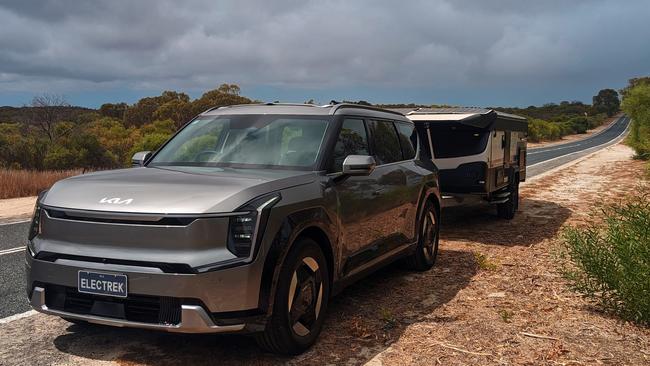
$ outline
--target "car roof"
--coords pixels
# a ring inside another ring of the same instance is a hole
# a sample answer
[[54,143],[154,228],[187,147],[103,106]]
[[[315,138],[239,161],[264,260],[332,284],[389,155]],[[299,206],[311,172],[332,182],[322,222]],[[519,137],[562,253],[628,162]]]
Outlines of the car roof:
[[340,103],[323,105],[307,104],[275,103],[264,103],[262,104],[246,104],[218,107],[209,109],[201,114],[202,115],[265,114],[290,115],[349,115],[365,117],[390,119],[411,122],[401,113],[369,106],[345,103]]

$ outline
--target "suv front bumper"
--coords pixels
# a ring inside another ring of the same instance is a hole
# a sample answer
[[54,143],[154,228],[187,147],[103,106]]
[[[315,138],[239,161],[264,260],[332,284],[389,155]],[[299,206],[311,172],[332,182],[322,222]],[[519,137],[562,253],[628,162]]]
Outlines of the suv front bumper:
[[[254,263],[200,274],[185,274],[165,273],[156,268],[129,266],[68,260],[52,262],[35,259],[26,252],[27,291],[31,306],[39,312],[106,325],[160,330],[169,332],[200,333],[238,332],[258,329],[264,318],[259,306],[260,277]],[[124,299],[95,295],[80,294],[76,290],[79,270],[86,270],[124,274],[128,279],[128,297]],[[119,316],[105,311],[106,307],[116,307],[120,309]],[[169,321],[161,314],[170,312],[181,315],[172,317],[175,321]],[[138,317],[129,317],[129,307],[138,312]],[[144,310],[152,312],[160,311],[160,321],[157,314],[141,315]],[[158,307],[149,306],[157,301]]]
[[181,320],[179,324],[158,324],[130,321],[126,320],[87,314],[81,314],[59,310],[48,309],[45,299],[45,288],[36,286],[33,290],[30,303],[33,308],[38,311],[47,314],[56,315],[64,318],[84,320],[92,323],[120,327],[128,327],[157,330],[172,332],[187,333],[207,333],[236,332],[244,330],[246,324],[216,325],[208,314],[201,306],[193,305],[181,305]]

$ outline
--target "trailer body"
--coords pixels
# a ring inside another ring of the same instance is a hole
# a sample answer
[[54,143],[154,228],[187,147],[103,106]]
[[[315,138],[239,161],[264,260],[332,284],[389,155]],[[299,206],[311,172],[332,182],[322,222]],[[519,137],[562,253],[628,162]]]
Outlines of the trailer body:
[[515,207],[518,203],[518,192],[515,198],[513,189],[518,188],[518,183],[526,180],[527,122],[525,118],[489,109],[469,108],[438,108],[434,109],[416,109],[404,114],[413,121],[420,137],[426,139],[425,143],[429,148],[429,155],[439,170],[440,185],[443,196],[443,205],[448,206],[483,201],[494,204],[502,204],[516,198]]

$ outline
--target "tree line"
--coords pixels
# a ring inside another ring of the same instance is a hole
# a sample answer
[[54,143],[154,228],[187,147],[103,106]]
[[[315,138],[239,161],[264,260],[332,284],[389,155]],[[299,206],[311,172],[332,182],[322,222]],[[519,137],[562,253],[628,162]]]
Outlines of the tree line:
[[[157,149],[164,142],[180,127],[195,116],[212,107],[252,103],[252,99],[240,95],[240,87],[234,84],[222,84],[217,88],[206,92],[200,97],[193,100],[185,93],[174,91],[164,91],[161,95],[143,98],[133,104],[119,103],[105,103],[98,110],[72,106],[60,95],[44,95],[35,97],[29,105],[21,108],[0,107],[0,168],[40,170],[59,170],[80,168],[95,169],[118,168],[128,166],[132,155],[138,151]],[[522,115],[529,118],[529,139],[533,141],[557,139],[567,134],[581,133],[602,123],[605,118],[617,112],[619,108],[618,92],[605,88],[596,95],[591,106],[578,101],[546,104],[540,107],[532,106],[525,108],[495,108],[507,112]],[[386,108],[441,107],[410,104],[375,105]],[[373,105],[366,101],[358,101],[357,104]]]
[[58,170],[79,168],[102,169],[128,166],[131,156],[137,151],[154,150],[170,137],[177,129],[194,116],[212,107],[251,103],[251,99],[241,96],[239,86],[232,84],[223,84],[216,89],[205,92],[201,97],[193,100],[185,93],[173,91],[165,91],[159,96],[142,98],[133,105],[108,103],[95,110],[70,106],[63,97],[55,95],[44,95],[35,97],[29,106],[20,108],[4,107],[0,109],[0,167],[13,169]]

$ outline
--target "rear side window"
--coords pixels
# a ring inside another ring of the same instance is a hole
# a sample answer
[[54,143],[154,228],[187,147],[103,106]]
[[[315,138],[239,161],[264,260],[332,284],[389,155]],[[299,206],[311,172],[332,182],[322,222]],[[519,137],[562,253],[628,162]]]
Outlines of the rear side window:
[[408,123],[404,123],[396,122],[395,125],[397,129],[402,150],[404,160],[414,159],[416,152],[415,147],[417,143],[417,137],[414,130],[414,126]]
[[369,122],[369,126],[372,132],[372,136],[374,145],[375,159],[377,160],[377,164],[381,165],[403,160],[398,135],[393,123],[389,121],[377,121],[373,120]]
[[345,119],[344,121],[336,143],[330,171],[334,172],[338,172],[342,171],[342,165],[345,158],[349,155],[369,155],[367,134],[363,120],[357,119]]

